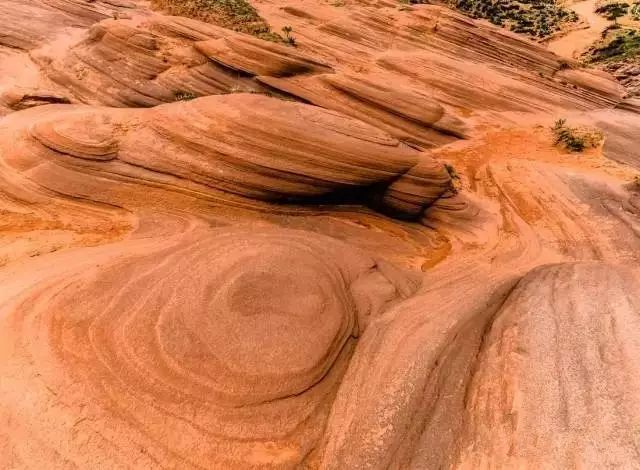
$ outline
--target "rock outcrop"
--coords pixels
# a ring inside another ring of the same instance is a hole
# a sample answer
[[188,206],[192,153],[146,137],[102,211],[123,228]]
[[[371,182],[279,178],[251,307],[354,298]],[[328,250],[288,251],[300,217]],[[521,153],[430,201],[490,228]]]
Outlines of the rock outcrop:
[[[249,469],[638,468],[640,345],[636,332],[639,320],[640,204],[639,161],[640,108],[611,76],[579,67],[520,37],[434,5],[401,6],[385,1],[266,0],[253,4],[275,32],[286,25],[297,47],[261,39],[202,22],[149,10],[147,1],[7,0],[0,5],[0,239],[0,469],[114,468]],[[554,145],[553,124],[559,118],[603,133],[602,143],[576,154]]]
[[[6,149],[5,162],[44,190],[125,208],[149,204],[143,188],[149,186],[208,200],[248,205],[258,202],[290,203],[371,203],[382,210],[417,220],[427,207],[451,188],[451,179],[442,163],[401,143],[394,138],[365,123],[323,109],[254,94],[232,94],[164,105],[148,109],[126,110],[83,106],[45,106],[6,118],[5,136],[19,137],[22,145],[15,150]],[[125,180],[142,195],[137,201],[129,194],[120,194],[117,180]]]

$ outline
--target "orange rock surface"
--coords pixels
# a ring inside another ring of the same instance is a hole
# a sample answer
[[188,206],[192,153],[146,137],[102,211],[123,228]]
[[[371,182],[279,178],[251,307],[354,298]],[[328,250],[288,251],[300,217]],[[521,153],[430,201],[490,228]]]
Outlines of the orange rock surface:
[[[0,469],[351,469],[640,468],[640,270],[640,107],[612,77],[556,56],[541,45],[435,5],[402,6],[393,1],[256,0],[253,4],[275,31],[290,25],[297,46],[270,42],[199,21],[150,10],[146,1],[102,0],[2,0],[0,10]],[[602,132],[603,142],[578,154],[555,144],[551,128],[557,119]]]

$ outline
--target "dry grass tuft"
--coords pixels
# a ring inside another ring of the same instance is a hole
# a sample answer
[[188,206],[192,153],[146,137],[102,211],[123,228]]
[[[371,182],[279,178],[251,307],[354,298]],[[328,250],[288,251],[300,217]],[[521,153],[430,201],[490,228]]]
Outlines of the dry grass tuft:
[[604,137],[602,133],[597,129],[580,127],[569,127],[566,123],[566,119],[558,119],[552,128],[555,138],[555,144],[564,146],[568,150],[572,152],[581,152],[588,148],[594,148],[601,144]]

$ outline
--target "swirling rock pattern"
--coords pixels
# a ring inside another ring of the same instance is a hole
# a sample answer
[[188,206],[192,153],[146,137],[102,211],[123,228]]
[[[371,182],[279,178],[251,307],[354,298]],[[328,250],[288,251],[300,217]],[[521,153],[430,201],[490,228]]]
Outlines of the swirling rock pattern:
[[[336,382],[343,374],[361,323],[374,312],[367,306],[395,301],[397,290],[372,259],[331,238],[296,231],[239,229],[212,231],[200,228],[188,232],[179,240],[147,254],[123,245],[122,258],[91,268],[92,276],[70,276],[44,290],[35,290],[29,302],[19,302],[5,317],[9,323],[3,334],[3,347],[22,351],[2,367],[2,396],[19,386],[33,390],[27,401],[14,397],[2,414],[3,421],[18,422],[17,433],[6,443],[12,451],[3,455],[2,465],[35,467],[41,465],[119,466],[128,461],[122,455],[138,453],[136,466],[216,467],[250,465],[291,469],[307,458],[323,426]],[[28,439],[42,446],[39,458],[33,458],[21,430],[44,417],[53,424],[49,429],[95,437],[71,441],[62,456],[56,450],[54,436],[43,429]],[[362,287],[371,282],[385,282],[388,288],[373,294]],[[37,344],[29,341],[31,334],[42,338]]]
[[236,35],[213,40],[196,42],[194,47],[210,59],[234,70],[255,76],[262,75],[280,77],[314,73],[327,73],[332,71],[331,67],[303,55],[288,47],[276,44],[267,44],[263,41],[248,36]]
[[[434,5],[405,5],[384,1],[264,0],[253,4],[276,32],[289,25],[297,47],[260,40],[213,25],[149,10],[146,1],[7,0],[0,5],[0,227],[0,468],[14,469],[331,469],[638,468],[640,346],[637,339],[640,247],[640,185],[638,179],[638,106],[610,76],[569,64],[534,43]],[[554,144],[553,122],[563,117],[572,125],[600,128],[605,141],[576,155]]]
[[[406,468],[475,468],[621,466],[635,462],[637,415],[635,408],[638,375],[637,356],[638,341],[632,329],[622,333],[618,324],[635,325],[638,320],[637,278],[625,269],[601,263],[571,263],[545,266],[532,271],[515,285],[510,280],[489,296],[485,287],[473,289],[481,305],[446,297],[447,309],[433,308],[428,316],[418,311],[434,299],[426,292],[392,310],[368,327],[377,332],[364,338],[351,362],[362,366],[350,368],[332,410],[322,468],[384,468],[393,464]],[[371,373],[359,362],[373,356],[387,373]],[[372,392],[384,382],[388,382],[384,394]],[[412,414],[415,409],[425,410],[419,417]],[[405,440],[397,440],[398,432],[405,436]]]
[[333,112],[254,94],[235,94],[166,105],[132,114],[104,108],[99,110],[81,106],[70,108],[44,108],[33,110],[32,124],[23,131],[25,140],[34,149],[31,157],[21,154],[12,159],[17,167],[39,168],[28,176],[43,187],[70,195],[82,195],[109,204],[122,206],[126,203],[101,191],[96,197],[93,179],[89,176],[82,182],[72,180],[68,186],[59,176],[61,171],[78,173],[104,172],[144,184],[168,184],[178,190],[198,190],[203,197],[232,199],[245,198],[247,204],[252,201],[309,202],[319,198],[348,193],[354,202],[374,201],[383,210],[414,218],[450,188],[450,178],[442,165],[373,127]]

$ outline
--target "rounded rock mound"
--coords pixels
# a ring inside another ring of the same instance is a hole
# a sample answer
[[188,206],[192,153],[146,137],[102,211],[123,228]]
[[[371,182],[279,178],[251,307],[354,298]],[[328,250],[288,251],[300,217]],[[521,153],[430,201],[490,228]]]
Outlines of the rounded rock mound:
[[[103,265],[92,265],[28,293],[25,299],[6,312],[10,322],[0,329],[1,343],[12,351],[12,360],[0,363],[0,396],[4,404],[0,417],[15,423],[15,433],[0,440],[9,451],[7,466],[17,465],[28,441],[23,430],[36,430],[43,449],[36,455],[30,452],[29,465],[67,465],[71,462],[80,467],[156,466],[238,468],[272,462],[283,468],[296,468],[319,442],[332,400],[367,316],[401,296],[403,276],[378,267],[376,261],[352,247],[334,239],[302,231],[255,227],[211,230],[202,227],[185,233],[178,241],[131,251],[125,248]],[[17,389],[31,391],[27,401],[11,392]],[[88,441],[73,439],[77,432],[95,437]]]

